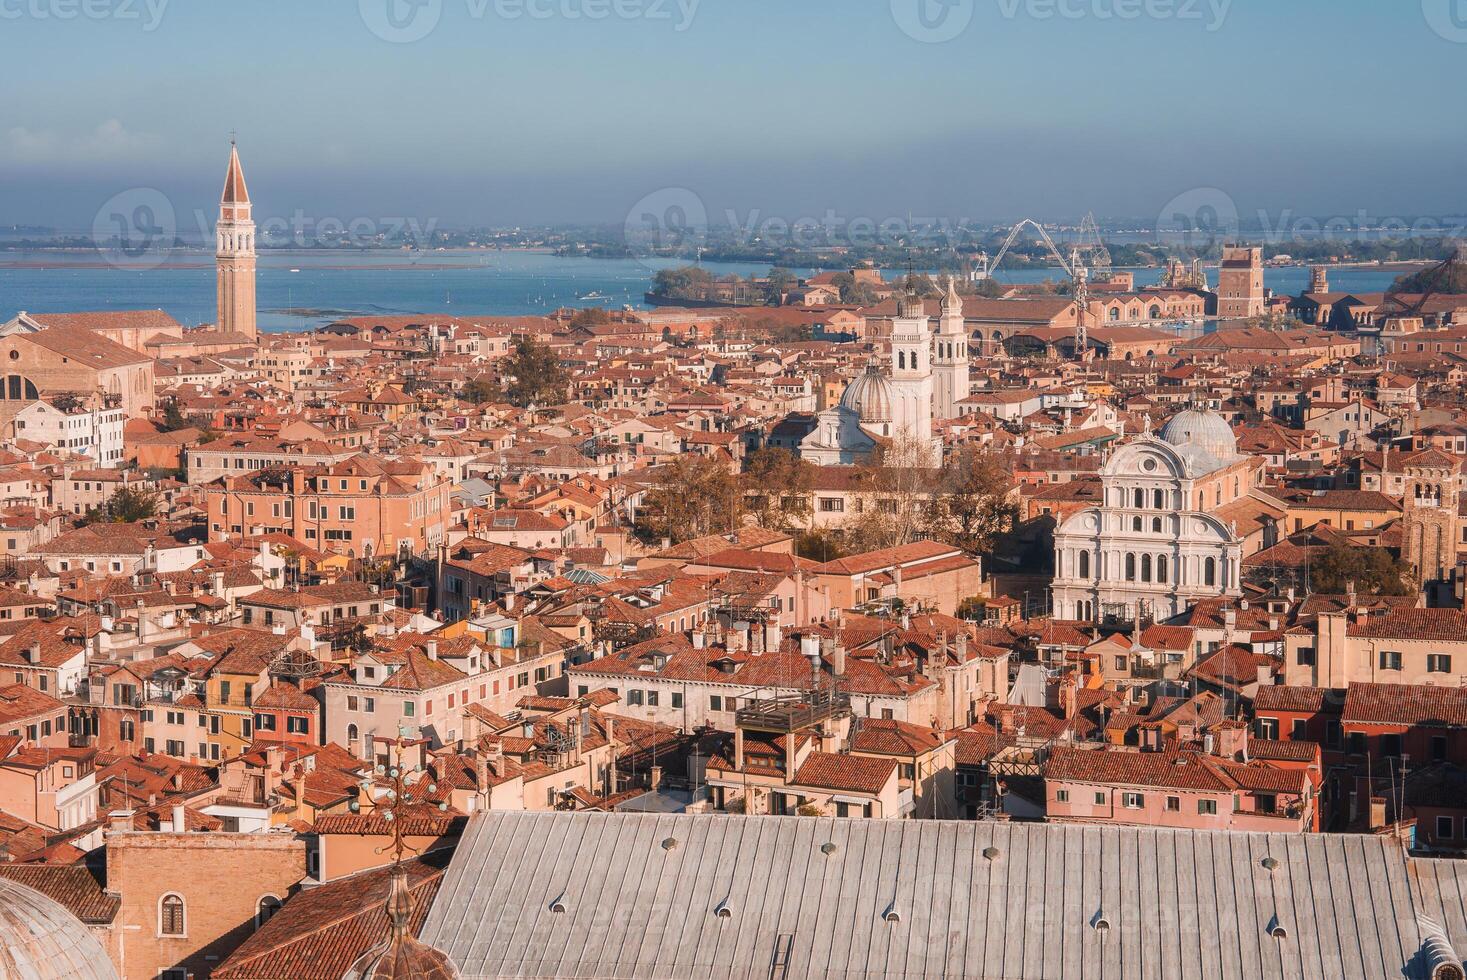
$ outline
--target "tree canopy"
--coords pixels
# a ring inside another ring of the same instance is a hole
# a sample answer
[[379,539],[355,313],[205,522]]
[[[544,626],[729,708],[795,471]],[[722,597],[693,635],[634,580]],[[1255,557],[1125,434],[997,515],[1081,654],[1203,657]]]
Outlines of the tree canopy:
[[549,347],[529,337],[522,337],[516,340],[514,352],[506,359],[503,369],[504,375],[511,378],[505,389],[505,396],[510,403],[518,407],[524,407],[535,404],[540,406],[562,404],[568,400],[570,376]]
[[791,531],[807,523],[811,508],[810,498],[814,477],[814,466],[783,448],[764,448],[751,453],[746,460],[742,481],[745,499],[757,524],[768,529]]
[[158,494],[139,488],[124,486],[116,490],[108,500],[98,508],[90,508],[83,517],[81,523],[131,523],[148,519],[157,515],[159,506]]
[[1310,585],[1313,592],[1328,594],[1346,594],[1352,586],[1359,593],[1393,596],[1409,595],[1415,590],[1409,567],[1380,547],[1353,547],[1337,542],[1313,561],[1310,568]]
[[643,540],[654,541],[666,540],[673,544],[710,534],[727,533],[738,526],[741,509],[739,480],[726,466],[714,459],[695,453],[683,455],[657,472],[656,481],[649,489],[637,520],[636,531]]

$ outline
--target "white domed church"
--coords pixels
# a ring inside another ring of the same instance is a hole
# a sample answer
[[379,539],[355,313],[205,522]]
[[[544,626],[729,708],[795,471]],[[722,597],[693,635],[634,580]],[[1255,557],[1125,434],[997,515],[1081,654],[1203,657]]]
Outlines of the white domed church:
[[936,336],[921,299],[910,288],[900,299],[892,327],[890,366],[885,370],[873,362],[848,385],[838,405],[816,415],[814,427],[798,442],[797,454],[816,465],[850,465],[865,462],[880,444],[896,449],[915,465],[936,466],[942,459],[942,446],[933,434],[933,415],[946,419],[958,415],[957,402],[969,394],[969,354],[961,300],[951,279],[941,305],[941,315]]
[[1101,467],[1102,505],[1075,513],[1062,521],[1055,531],[1055,577],[1052,590],[1055,617],[1088,622],[1130,622],[1140,619],[1164,620],[1179,614],[1200,598],[1241,595],[1240,574],[1242,543],[1236,531],[1214,512],[1249,493],[1258,483],[1263,461],[1237,453],[1236,440],[1226,420],[1214,412],[1193,406],[1170,419],[1158,435],[1149,433],[1119,448]]

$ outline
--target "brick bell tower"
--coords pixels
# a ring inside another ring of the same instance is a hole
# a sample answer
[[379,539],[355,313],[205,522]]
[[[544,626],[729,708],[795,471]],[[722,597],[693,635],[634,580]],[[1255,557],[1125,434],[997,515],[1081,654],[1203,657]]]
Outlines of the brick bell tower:
[[231,153],[220,206],[220,213],[216,231],[217,303],[217,327],[221,332],[242,334],[254,342],[258,339],[256,319],[256,282],[255,226],[251,214],[251,205],[236,146],[231,140]]
[[1461,460],[1430,447],[1403,460],[1405,491],[1403,499],[1403,556],[1424,584],[1449,580],[1456,566],[1458,545],[1462,538],[1462,522],[1459,509],[1461,486]]

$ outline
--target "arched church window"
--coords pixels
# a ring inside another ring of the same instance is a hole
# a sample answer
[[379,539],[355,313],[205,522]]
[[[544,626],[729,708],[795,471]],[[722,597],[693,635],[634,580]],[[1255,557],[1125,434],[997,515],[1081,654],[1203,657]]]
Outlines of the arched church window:
[[1150,582],[1152,573],[1152,557],[1149,555],[1143,555],[1141,559],[1141,581],[1146,582]]
[[1138,488],[1134,490],[1133,498],[1135,507],[1140,509],[1145,507],[1145,493],[1143,489]]
[[1157,580],[1164,584],[1170,582],[1169,571],[1169,562],[1167,557],[1163,555],[1157,557]]
[[1090,575],[1090,556],[1088,550],[1083,550],[1079,553],[1078,564],[1078,577],[1082,579],[1088,579]]
[[1204,584],[1208,586],[1215,586],[1217,570],[1216,561],[1214,558],[1210,557],[1205,560],[1204,569]]
[[1160,489],[1153,490],[1153,504],[1155,509],[1159,510],[1164,509],[1164,492]]
[[1132,518],[1132,528],[1134,532],[1142,532],[1142,518],[1138,516]]
[[898,365],[900,369],[905,369],[906,365],[905,351],[898,351]]
[[1162,520],[1159,516],[1152,519],[1152,531],[1155,533],[1162,533]]
[[1136,556],[1132,553],[1127,553],[1125,559],[1125,579],[1128,581],[1136,581]]

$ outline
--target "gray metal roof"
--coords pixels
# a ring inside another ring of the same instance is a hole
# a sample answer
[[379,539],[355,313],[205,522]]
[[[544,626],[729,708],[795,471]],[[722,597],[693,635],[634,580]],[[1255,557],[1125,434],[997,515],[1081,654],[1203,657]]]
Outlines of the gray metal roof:
[[1423,947],[1435,932],[1459,953],[1467,946],[1467,863],[1410,860],[1392,840],[1364,836],[1243,834],[1071,825],[680,815],[492,812],[473,817],[424,924],[421,939],[451,955],[465,977],[732,978],[884,978],[888,977],[1039,978],[1412,978],[1432,975]]

